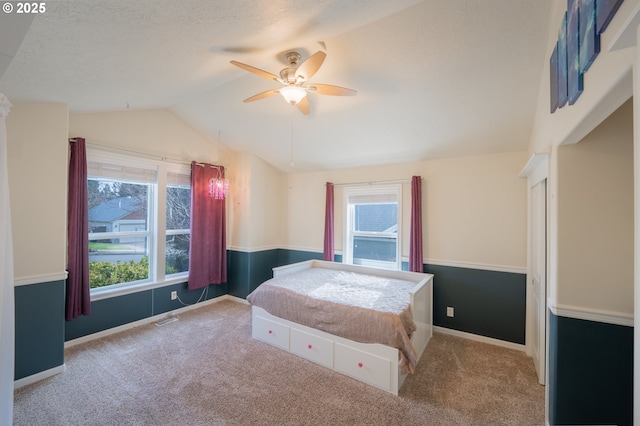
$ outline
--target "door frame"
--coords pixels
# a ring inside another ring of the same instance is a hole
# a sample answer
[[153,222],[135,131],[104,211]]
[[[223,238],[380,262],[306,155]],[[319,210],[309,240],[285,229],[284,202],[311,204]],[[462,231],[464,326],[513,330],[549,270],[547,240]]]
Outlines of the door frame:
[[527,268],[526,291],[526,309],[525,350],[528,356],[533,356],[533,323],[534,319],[533,292],[533,286],[530,285],[533,278],[532,263],[533,250],[532,197],[532,188],[546,179],[546,248],[545,296],[544,300],[539,301],[545,305],[545,328],[540,331],[545,333],[544,383],[548,382],[548,314],[549,274],[550,211],[549,154],[547,153],[533,153],[528,162],[521,172],[519,176],[527,179]]

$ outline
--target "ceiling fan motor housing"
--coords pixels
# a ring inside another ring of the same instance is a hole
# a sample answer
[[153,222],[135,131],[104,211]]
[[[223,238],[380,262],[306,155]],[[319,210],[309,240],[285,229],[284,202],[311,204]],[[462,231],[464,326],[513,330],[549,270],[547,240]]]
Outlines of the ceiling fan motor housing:
[[282,80],[285,84],[294,84],[298,83],[298,80],[302,80],[302,79],[299,75],[297,79],[295,73],[297,68],[288,68],[281,69],[280,76]]
[[303,77],[299,76],[296,78],[295,74],[298,67],[298,64],[301,58],[301,56],[298,52],[292,51],[286,54],[286,57],[291,66],[281,70],[280,75],[283,82],[287,84],[296,84],[305,80]]
[[289,62],[291,66],[291,67],[296,68],[300,59],[301,59],[301,55],[297,52],[293,51],[286,53],[286,57]]

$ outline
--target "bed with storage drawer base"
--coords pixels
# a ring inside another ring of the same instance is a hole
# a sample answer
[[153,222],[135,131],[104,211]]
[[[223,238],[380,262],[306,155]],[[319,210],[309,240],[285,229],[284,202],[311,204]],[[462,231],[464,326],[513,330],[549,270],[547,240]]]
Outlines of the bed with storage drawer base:
[[433,276],[429,274],[389,270],[313,260],[274,268],[274,278],[260,285],[247,299],[252,305],[252,337],[331,369],[396,395],[408,374],[412,373],[432,334],[432,304]]

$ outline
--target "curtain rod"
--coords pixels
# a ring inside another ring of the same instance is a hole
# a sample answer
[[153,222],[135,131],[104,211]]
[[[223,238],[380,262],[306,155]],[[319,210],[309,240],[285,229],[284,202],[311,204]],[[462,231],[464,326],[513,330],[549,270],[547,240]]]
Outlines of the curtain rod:
[[411,179],[398,179],[396,180],[373,181],[362,182],[344,183],[338,183],[334,184],[334,187],[351,186],[357,186],[381,184],[388,184],[397,183],[404,184],[411,183]]
[[[87,147],[88,147],[100,150],[113,152],[116,153],[125,153],[134,155],[139,157],[152,159],[171,162],[180,164],[189,165],[191,164],[191,161],[169,157],[152,154],[145,153],[112,146],[98,143],[90,142],[86,142]],[[69,138],[69,142],[76,142],[78,138]]]
[[204,167],[208,165],[212,168],[216,169],[219,171],[222,169],[220,168],[225,166],[220,165],[216,165],[208,163],[195,162],[196,167],[197,166]]

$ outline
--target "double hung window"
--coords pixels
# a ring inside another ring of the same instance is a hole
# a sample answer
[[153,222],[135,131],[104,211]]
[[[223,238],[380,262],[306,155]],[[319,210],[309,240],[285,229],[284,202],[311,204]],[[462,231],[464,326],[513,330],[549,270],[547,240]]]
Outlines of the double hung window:
[[400,247],[401,203],[402,189],[401,185],[386,185],[382,186],[354,187],[345,188],[345,248],[343,258],[344,263],[355,264],[390,269],[400,269],[401,265]]
[[88,154],[89,262],[90,285],[92,293],[139,284],[150,284],[164,282],[167,277],[185,275],[188,270],[190,200],[189,167],[90,150]]

